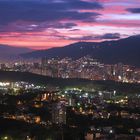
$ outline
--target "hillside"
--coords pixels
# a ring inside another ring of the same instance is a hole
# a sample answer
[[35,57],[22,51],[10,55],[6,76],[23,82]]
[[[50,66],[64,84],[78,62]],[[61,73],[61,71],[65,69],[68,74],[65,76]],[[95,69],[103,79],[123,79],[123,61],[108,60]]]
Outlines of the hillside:
[[0,44],[0,59],[4,59],[11,58],[19,56],[19,54],[24,53],[28,53],[34,50],[31,49],[22,47],[16,47],[5,45]]
[[62,47],[49,49],[47,50],[43,50],[35,51],[30,53],[22,54],[21,56],[25,58],[40,58],[45,56],[49,58],[56,57],[64,58],[63,57],[79,58],[86,55],[90,55],[102,62],[105,63],[112,64],[121,62],[125,64],[133,65],[139,67],[140,67],[139,58],[140,60],[140,35],[136,35],[138,36],[132,36],[127,38],[114,41],[95,42],[80,42],[72,44]]
[[106,90],[115,90],[122,94],[123,93],[139,93],[140,91],[140,85],[138,84],[134,84],[120,83],[112,81],[95,81],[80,79],[69,79],[53,78],[45,76],[43,76],[35,74],[25,72],[23,73],[24,72],[1,71],[0,72],[0,81],[9,81],[13,82],[18,81],[24,81],[36,84],[40,84],[47,85],[56,86],[61,88],[72,87],[77,87],[85,89]]

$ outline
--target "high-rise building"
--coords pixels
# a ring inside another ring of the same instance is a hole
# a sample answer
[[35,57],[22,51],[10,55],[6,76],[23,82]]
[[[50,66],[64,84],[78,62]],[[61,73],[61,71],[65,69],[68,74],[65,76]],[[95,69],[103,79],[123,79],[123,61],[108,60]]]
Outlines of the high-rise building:
[[60,102],[56,102],[52,103],[52,123],[57,124],[66,124],[66,108],[64,104]]

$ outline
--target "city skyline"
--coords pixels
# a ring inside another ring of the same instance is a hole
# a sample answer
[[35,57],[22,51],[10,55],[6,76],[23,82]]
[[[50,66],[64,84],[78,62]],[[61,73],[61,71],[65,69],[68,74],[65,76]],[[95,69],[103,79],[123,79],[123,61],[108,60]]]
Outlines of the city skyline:
[[0,0],[0,140],[140,140],[140,46],[140,0]]
[[43,0],[13,0],[12,2],[9,0],[0,0],[0,44],[2,44],[19,47],[28,47],[34,49],[46,49],[54,47],[58,47],[66,45],[72,43],[80,41],[100,41],[114,39],[118,39],[126,37],[133,35],[140,34],[140,20],[139,16],[140,12],[140,1],[136,0],[102,0],[47,0],[49,1]]

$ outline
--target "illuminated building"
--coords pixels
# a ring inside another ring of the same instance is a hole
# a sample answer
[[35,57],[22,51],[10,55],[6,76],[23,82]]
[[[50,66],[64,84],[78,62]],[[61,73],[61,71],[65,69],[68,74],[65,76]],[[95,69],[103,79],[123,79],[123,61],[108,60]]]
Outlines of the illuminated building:
[[52,104],[52,123],[57,124],[66,124],[66,108],[64,104],[60,102],[56,102]]

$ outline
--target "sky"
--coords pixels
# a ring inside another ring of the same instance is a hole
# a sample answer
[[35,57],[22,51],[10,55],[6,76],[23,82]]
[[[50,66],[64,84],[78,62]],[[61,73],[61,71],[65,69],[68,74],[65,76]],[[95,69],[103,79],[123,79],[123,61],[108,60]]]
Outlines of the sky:
[[54,47],[60,47],[72,43],[82,41],[101,41],[113,39],[118,39],[128,37],[128,36],[140,34],[140,0],[0,0],[0,44],[2,44],[19,47],[26,47],[34,49],[46,49]]

